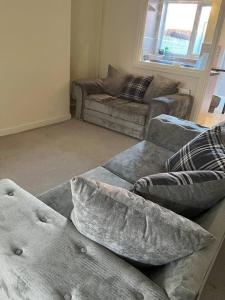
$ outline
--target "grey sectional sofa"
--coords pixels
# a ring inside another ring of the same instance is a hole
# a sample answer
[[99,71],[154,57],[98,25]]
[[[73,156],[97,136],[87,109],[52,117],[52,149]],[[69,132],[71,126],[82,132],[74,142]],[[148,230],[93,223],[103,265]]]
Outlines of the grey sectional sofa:
[[[141,177],[146,175],[158,173],[164,171],[164,162],[174,153],[190,140],[207,129],[191,122],[178,119],[174,117],[166,115],[162,115],[155,118],[151,121],[147,140],[141,142],[119,154],[103,165],[89,171],[82,175],[87,177],[127,189],[131,190],[135,181]],[[188,300],[201,299],[201,292],[217,255],[225,235],[224,217],[225,209],[225,199],[216,206],[208,211],[197,219],[195,221],[210,232],[216,237],[216,241],[210,246],[185,258],[161,267],[146,269],[142,270],[150,279],[164,289],[171,300]],[[69,219],[72,208],[71,191],[69,181],[39,196],[41,200],[64,216]]]
[[[8,180],[2,180],[0,186],[0,299],[55,300],[70,299],[101,300],[133,299],[158,300],[168,299],[173,300],[192,300],[201,299],[201,293],[224,238],[225,232],[224,220],[225,208],[225,200],[199,217],[195,221],[215,236],[216,240],[210,246],[187,257],[163,266],[151,268],[135,268],[106,249],[81,235],[75,228],[70,219],[70,214],[73,209],[70,183],[67,182],[50,190],[38,196],[39,201]],[[162,115],[151,121],[147,140],[141,142],[114,157],[103,165],[87,172],[83,176],[95,179],[131,190],[135,181],[142,176],[157,173],[164,171],[164,161],[187,142],[206,129],[190,122],[181,120],[170,116]],[[154,288],[155,283],[162,289]]]
[[147,133],[150,119],[162,114],[172,115],[184,119],[189,120],[193,104],[193,97],[190,95],[175,93],[177,94],[166,95],[159,97],[153,98],[150,105],[141,102],[133,101],[111,96],[105,93],[103,89],[103,81],[99,79],[95,80],[87,80],[73,81],[72,86],[72,100],[76,105],[76,112],[75,117],[94,124],[114,130],[139,139],[143,139]]

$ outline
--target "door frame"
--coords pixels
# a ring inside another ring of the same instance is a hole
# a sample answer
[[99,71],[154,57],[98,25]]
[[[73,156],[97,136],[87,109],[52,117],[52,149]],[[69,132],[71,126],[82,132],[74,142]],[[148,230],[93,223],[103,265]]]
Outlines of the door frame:
[[218,15],[214,33],[213,36],[211,47],[206,68],[202,74],[200,79],[198,88],[196,94],[196,101],[198,101],[195,111],[192,115],[192,119],[197,122],[200,123],[204,123],[206,117],[208,113],[208,109],[210,104],[206,97],[207,93],[207,89],[209,81],[211,70],[214,66],[213,64],[215,56],[217,52],[217,49],[222,31],[221,30],[224,21],[225,15],[225,1],[219,0],[217,1],[218,9]]

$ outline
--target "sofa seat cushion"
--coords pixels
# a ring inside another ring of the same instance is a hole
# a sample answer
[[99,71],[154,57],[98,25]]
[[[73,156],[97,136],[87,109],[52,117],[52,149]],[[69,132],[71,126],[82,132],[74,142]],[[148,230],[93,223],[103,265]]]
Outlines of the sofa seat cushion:
[[54,300],[72,299],[101,300],[108,299],[112,300],[121,299],[127,299],[131,300],[142,299],[163,300],[168,299],[163,290],[137,270],[106,249],[86,238],[76,230],[71,222],[22,189],[10,180],[0,180],[0,269],[1,295],[1,299]]
[[105,163],[104,167],[113,173],[133,184],[140,178],[148,175],[165,172],[165,161],[174,153],[170,151],[151,142],[143,141],[139,143],[119,154],[107,162]]
[[[65,217],[70,219],[71,212],[73,208],[72,199],[71,189],[69,180],[66,182],[57,186],[42,194],[38,196],[39,199],[59,213]],[[130,190],[133,188],[133,185],[117,176],[112,173],[106,169],[102,167],[98,167],[91,170],[81,175],[91,179],[99,180],[106,183],[120,187]]]
[[149,109],[148,105],[130,101],[128,100],[112,97],[108,95],[90,95],[85,99],[84,103],[85,109],[92,110],[106,114],[114,117],[120,119],[134,123],[144,126],[145,124],[146,117],[148,113]]

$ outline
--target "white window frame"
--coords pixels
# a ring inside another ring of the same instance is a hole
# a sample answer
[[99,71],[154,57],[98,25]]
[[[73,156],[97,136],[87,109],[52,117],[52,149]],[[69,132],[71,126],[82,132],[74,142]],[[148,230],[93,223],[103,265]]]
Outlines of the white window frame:
[[[197,118],[199,110],[201,106],[202,99],[204,98],[205,88],[207,84],[214,56],[219,39],[222,25],[224,20],[223,17],[223,13],[222,9],[225,9],[225,1],[221,3],[220,10],[218,16],[215,20],[216,25],[213,32],[213,39],[209,41],[210,45],[207,52],[209,55],[206,64],[203,68],[189,68],[184,65],[180,64],[173,64],[169,65],[158,62],[151,61],[143,61],[143,45],[146,22],[147,13],[149,5],[149,0],[143,0],[139,2],[139,6],[137,30],[136,41],[136,47],[133,48],[133,57],[131,66],[132,70],[140,73],[147,74],[164,74],[168,76],[174,76],[177,80],[184,81],[182,78],[188,81],[193,80],[197,82],[196,86],[197,90],[195,91],[196,97],[200,102],[197,108],[197,113],[194,112],[193,116]],[[214,16],[215,13],[215,8],[211,1],[207,1],[207,4],[212,5],[212,10]],[[211,16],[209,22],[212,22],[212,18]]]
[[[164,2],[162,14],[159,31],[159,37],[158,42],[156,46],[156,51],[155,55],[157,55],[160,48],[162,44],[163,36],[163,35],[165,31],[165,25],[167,14],[168,9],[168,5],[171,3],[184,3],[189,4],[189,3],[198,5],[197,8],[193,27],[190,41],[188,51],[186,55],[180,55],[175,53],[171,53],[173,57],[190,59],[196,59],[200,56],[198,55],[194,55],[193,52],[196,38],[202,10],[203,7],[208,6],[212,6],[212,1],[210,0],[200,1],[202,0],[164,0]],[[145,29],[146,24],[145,22],[144,31]],[[143,46],[142,44],[142,48],[143,50]]]

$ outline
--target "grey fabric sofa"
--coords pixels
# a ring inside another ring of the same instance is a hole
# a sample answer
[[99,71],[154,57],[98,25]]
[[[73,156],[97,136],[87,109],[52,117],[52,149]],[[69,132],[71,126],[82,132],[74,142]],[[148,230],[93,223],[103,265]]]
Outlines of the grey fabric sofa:
[[111,129],[139,139],[143,139],[147,133],[150,119],[162,114],[172,115],[184,119],[189,119],[191,113],[193,102],[193,98],[191,95],[179,94],[166,95],[152,99],[151,105],[147,104],[115,97],[105,94],[103,88],[103,81],[99,79],[95,80],[87,80],[73,81],[72,86],[72,100],[76,105],[76,112],[75,117],[79,119]]
[[[225,234],[224,218],[225,208],[225,200],[199,217],[195,221],[214,235],[216,239],[210,246],[187,257],[160,267],[140,269],[135,268],[109,251],[78,233],[70,220],[70,214],[73,208],[71,191],[69,181],[58,186],[38,196],[39,201],[8,180],[2,180],[0,186],[0,299],[55,300],[69,299],[100,300],[134,299],[159,300],[167,299],[174,300],[192,300],[201,299],[201,292],[219,250]],[[131,190],[135,181],[142,176],[164,171],[164,162],[184,144],[206,129],[195,124],[169,116],[161,115],[151,121],[147,140],[141,142],[114,157],[103,165],[87,172],[83,176],[95,179]],[[162,290],[154,289],[154,284],[158,285]]]
[[[188,121],[181,120],[171,116],[166,115],[162,115],[155,118],[151,121],[147,140],[141,142],[114,157],[103,165],[87,172],[83,176],[102,181],[109,184],[125,188],[131,190],[135,181],[141,177],[146,175],[158,173],[164,171],[164,162],[168,158],[190,140],[206,129]],[[150,279],[164,289],[171,300],[188,300],[201,299],[201,293],[219,250],[225,235],[224,217],[225,209],[225,199],[194,221],[198,223],[216,237],[216,241],[210,246],[185,258],[161,267],[146,269],[142,270]],[[40,199],[55,210],[69,219],[73,206],[72,207],[70,184],[67,182],[39,196]]]

